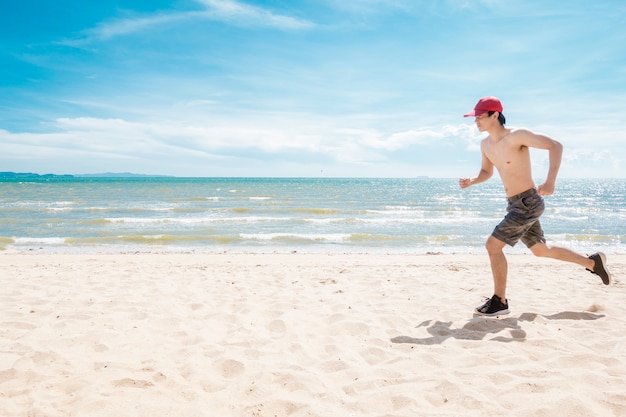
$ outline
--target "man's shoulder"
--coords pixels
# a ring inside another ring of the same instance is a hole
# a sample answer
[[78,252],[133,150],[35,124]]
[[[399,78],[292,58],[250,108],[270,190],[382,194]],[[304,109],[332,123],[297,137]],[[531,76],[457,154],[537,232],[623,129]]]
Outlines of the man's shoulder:
[[535,133],[528,129],[524,128],[509,128],[509,132],[506,137],[507,141],[513,145],[517,146],[518,145],[525,145],[528,141],[532,140],[533,136],[535,136]]
[[526,128],[521,128],[511,127],[513,128],[509,128],[509,135],[512,136],[523,136],[532,135],[535,133],[530,130]]

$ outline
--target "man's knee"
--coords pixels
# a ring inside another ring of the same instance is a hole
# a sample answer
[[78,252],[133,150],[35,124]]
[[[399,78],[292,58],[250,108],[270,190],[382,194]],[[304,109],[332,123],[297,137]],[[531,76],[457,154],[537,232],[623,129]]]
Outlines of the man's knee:
[[546,244],[542,243],[537,243],[529,248],[530,250],[535,256],[540,257],[544,257],[548,256],[549,251],[549,247]]
[[490,236],[487,240],[485,244],[486,249],[489,254],[500,253],[503,249],[506,244],[506,243],[501,241],[493,236]]

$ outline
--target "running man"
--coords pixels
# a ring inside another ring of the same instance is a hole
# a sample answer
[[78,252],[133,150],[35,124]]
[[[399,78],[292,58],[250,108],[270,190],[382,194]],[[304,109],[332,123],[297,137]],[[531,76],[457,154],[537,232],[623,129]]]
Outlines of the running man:
[[[600,277],[605,285],[611,284],[611,276],[606,266],[606,256],[599,252],[587,257],[581,255],[569,249],[547,245],[539,219],[545,208],[543,196],[553,195],[558,171],[560,167],[563,147],[559,142],[546,136],[523,129],[505,128],[506,119],[502,113],[503,109],[501,101],[495,97],[484,97],[478,101],[473,111],[466,113],[464,117],[474,117],[479,132],[487,132],[488,136],[481,142],[482,159],[481,168],[477,176],[472,178],[461,178],[458,183],[462,189],[481,183],[491,178],[495,167],[500,175],[508,201],[507,213],[503,220],[497,225],[488,239],[485,246],[489,255],[494,285],[494,295],[475,311],[478,315],[495,316],[509,314],[509,308],[506,293],[508,266],[503,250],[506,245],[514,246],[520,239],[535,256],[546,257],[578,264]],[[529,148],[545,149],[549,151],[549,168],[546,181],[537,187],[532,178],[530,154]]]

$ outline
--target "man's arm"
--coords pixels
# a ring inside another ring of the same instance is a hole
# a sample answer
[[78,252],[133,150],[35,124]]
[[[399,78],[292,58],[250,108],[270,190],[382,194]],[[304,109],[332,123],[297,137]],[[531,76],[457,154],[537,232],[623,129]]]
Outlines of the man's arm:
[[492,177],[494,167],[492,163],[486,156],[483,152],[482,155],[481,169],[476,177],[470,178],[462,178],[459,180],[459,184],[462,189],[467,188],[472,185],[478,184],[486,181]]
[[560,168],[562,158],[563,148],[561,143],[547,136],[524,130],[522,132],[523,144],[529,147],[548,150],[549,154],[549,167],[546,181],[537,187],[539,195],[551,195],[554,193],[557,175]]

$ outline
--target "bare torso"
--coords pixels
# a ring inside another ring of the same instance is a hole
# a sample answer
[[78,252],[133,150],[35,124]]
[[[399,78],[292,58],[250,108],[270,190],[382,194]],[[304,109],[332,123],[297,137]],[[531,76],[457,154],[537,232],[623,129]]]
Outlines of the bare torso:
[[503,183],[507,197],[513,196],[536,186],[531,175],[532,174],[529,148],[522,144],[525,131],[520,131],[512,129],[503,129],[503,135],[499,138],[494,138],[490,135],[481,142],[481,149],[483,154],[497,169]]

